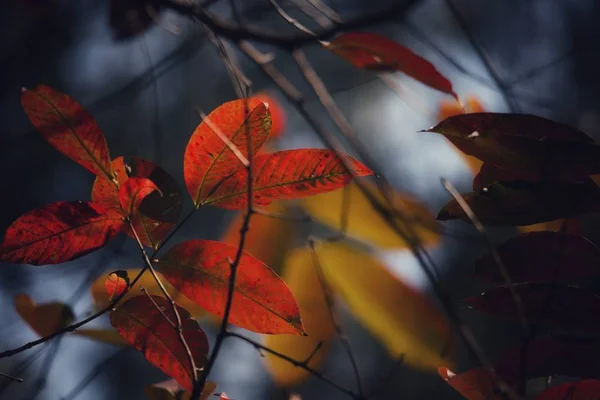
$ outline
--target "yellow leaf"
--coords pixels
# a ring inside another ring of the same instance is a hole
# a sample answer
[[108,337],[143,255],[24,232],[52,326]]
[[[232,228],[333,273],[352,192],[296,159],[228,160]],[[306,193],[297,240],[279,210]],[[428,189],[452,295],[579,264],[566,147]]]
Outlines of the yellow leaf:
[[356,318],[377,338],[383,343],[393,357],[399,358],[404,355],[404,362],[418,369],[435,371],[441,365],[451,366],[449,358],[453,352],[453,343],[450,329],[444,317],[425,296],[402,282],[388,271],[383,265],[370,255],[356,251],[340,243],[321,243],[316,249],[325,277],[333,289],[346,303]]
[[62,328],[70,324],[74,318],[73,312],[69,306],[65,304],[57,302],[48,303],[37,305],[29,295],[25,294],[18,294],[14,299],[14,304],[17,312],[23,319],[36,333],[42,337],[50,335]]
[[[157,273],[167,291],[171,296],[175,302],[187,310],[193,317],[197,318],[205,314],[204,310],[171,286],[167,280],[159,273]],[[146,271],[143,275],[129,291],[121,301],[120,305],[129,298],[137,296],[141,294],[139,287],[143,286],[150,295],[154,295],[163,296],[163,294],[150,272]],[[109,303],[109,297],[105,287],[105,280],[110,273],[106,273],[95,280],[90,288],[92,297],[96,308],[99,309],[105,308]],[[142,269],[139,268],[125,270],[132,282]]]
[[[173,378],[169,380],[151,385],[145,388],[145,392],[149,400],[188,400],[191,398],[191,394],[183,389]],[[217,387],[216,383],[211,381],[207,381],[199,398],[199,400],[207,400]]]
[[85,329],[78,329],[72,333],[84,337],[101,342],[119,346],[126,346],[127,344],[118,333],[115,329],[95,329],[91,328],[89,329],[83,328]]
[[[331,317],[313,261],[312,255],[308,249],[295,249],[289,253],[284,265],[282,277],[294,295],[299,306],[301,313],[305,330],[308,336],[286,335],[265,335],[265,345],[296,360],[304,361],[308,358],[322,340],[322,346],[314,355],[308,364],[311,368],[318,368],[324,360],[328,349],[330,340],[335,332]],[[280,358],[267,353],[265,357],[267,368],[276,383],[284,387],[296,385],[311,375],[306,370],[296,367]]]
[[[373,207],[356,183],[351,183],[344,188],[330,192],[301,199],[302,206],[309,215],[316,220],[336,230],[342,230],[342,216],[344,200],[344,196],[347,196],[348,206],[346,216],[346,234],[350,237],[384,249],[390,249],[407,248],[406,243],[387,223],[384,219]],[[437,245],[440,239],[440,228],[431,212],[423,205],[414,199],[404,194],[393,192],[390,196],[393,207],[403,212],[406,216],[415,220],[412,227],[425,246]],[[375,196],[380,203],[387,204],[384,197],[375,185],[365,181],[367,187]],[[402,227],[399,218],[396,222]]]

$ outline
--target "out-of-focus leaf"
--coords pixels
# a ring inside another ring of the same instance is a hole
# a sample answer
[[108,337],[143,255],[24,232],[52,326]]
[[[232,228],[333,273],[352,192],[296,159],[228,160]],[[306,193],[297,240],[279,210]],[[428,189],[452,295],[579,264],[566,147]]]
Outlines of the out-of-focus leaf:
[[445,367],[439,367],[438,372],[439,376],[467,400],[504,400],[502,396],[495,394],[495,388],[494,383],[488,371],[483,368],[476,368],[457,374]]
[[518,228],[521,233],[525,233],[543,231],[555,231],[553,232],[563,231],[564,226],[564,232],[576,235],[582,235],[582,227],[581,218],[573,218],[562,219],[541,223],[526,226],[522,226]]
[[[351,183],[347,187],[315,196],[304,198],[301,203],[305,211],[314,219],[337,230],[342,230],[342,222],[344,217],[346,224],[345,232],[349,237],[386,249],[395,249],[408,247],[406,242],[392,229],[384,219],[373,207],[356,183]],[[409,218],[413,220],[412,227],[425,247],[439,244],[441,228],[430,211],[423,205],[415,199],[405,194],[395,192],[390,193],[391,205],[405,214]],[[368,190],[373,193],[379,202],[384,205],[388,204],[384,197],[373,183],[364,182]],[[395,222],[401,227],[406,227],[398,217]],[[345,198],[347,202],[346,214],[342,217],[344,210]]]
[[[190,300],[175,289],[170,284],[161,274],[157,272],[159,278],[174,301],[187,310],[196,318],[198,318],[206,314],[205,310]],[[140,295],[139,287],[143,287],[149,294],[159,296],[163,295],[162,291],[151,274],[147,271],[142,276],[123,298],[122,302],[126,301],[131,298]],[[105,282],[109,274],[104,274],[96,279],[91,286],[90,290],[95,308],[99,310],[107,307],[110,303],[110,299],[105,287]],[[125,272],[133,280],[140,272],[142,268],[126,269]]]
[[[297,226],[297,222],[290,219],[272,217],[259,214],[254,214],[250,220],[249,229],[246,234],[245,241],[244,250],[266,264],[276,271],[280,270],[282,263],[294,241],[294,232]],[[240,244],[240,230],[243,224],[245,217],[245,212],[242,211],[235,216],[226,229],[220,241],[236,247]],[[264,209],[267,213],[280,214],[285,213],[286,209],[281,202],[273,202]]]
[[109,301],[118,297],[129,287],[129,279],[127,271],[121,270],[117,270],[119,271],[114,271],[109,274],[105,281],[106,292],[108,295]]
[[[180,339],[180,333],[170,324],[177,320],[169,301],[162,297],[141,295],[130,299],[109,314],[111,323],[127,343],[143,353],[144,357],[153,365],[175,380],[187,391],[192,391],[193,385],[193,373],[188,354]],[[181,332],[188,346],[195,364],[196,368],[203,368],[207,360],[208,350],[208,341],[206,336],[192,316],[182,307],[176,305],[181,321]]]
[[85,110],[82,106],[67,95],[57,91],[45,85],[41,84],[32,90],[23,89],[21,100],[23,108],[31,122],[48,142],[59,151],[98,176],[112,177],[109,152],[106,139],[91,114]]
[[[153,162],[133,156],[126,164],[124,157],[117,157],[111,164],[119,184],[122,188],[130,178],[149,179],[158,187],[158,191],[150,192],[139,205],[138,212],[133,215],[133,224],[143,244],[155,248],[166,236],[178,221],[183,207],[182,194],[178,184],[167,172]],[[119,191],[113,183],[104,177],[100,176],[95,179],[92,189],[92,200],[97,203],[102,203],[122,213],[119,195]],[[131,237],[135,237],[127,225],[125,232]]]
[[62,201],[45,206],[25,213],[10,225],[5,234],[3,241],[0,245],[0,260],[13,263],[38,265],[57,264],[76,259],[102,247],[110,240],[123,230],[125,224],[121,216],[103,205],[90,202],[76,201],[72,202]]
[[[523,283],[513,285],[522,302],[525,315],[529,321],[542,323],[568,331],[581,332],[579,331],[596,333],[600,331],[600,321],[597,317],[600,313],[600,296],[590,291],[573,286],[536,283]],[[475,309],[497,316],[516,320],[518,316],[513,299],[508,288],[504,287],[498,287],[474,297],[466,298],[465,303]]]
[[437,90],[449,94],[458,99],[457,95],[453,90],[451,82],[438,71],[433,64],[416,54],[408,48],[385,37],[374,33],[366,32],[351,32],[342,34],[329,43],[324,45],[324,47],[359,68],[379,72],[389,72],[400,71]]
[[257,153],[269,137],[271,130],[271,118],[267,104],[256,98],[250,98],[231,101],[223,104],[213,111],[207,117],[208,121],[200,123],[190,138],[184,154],[184,176],[187,189],[196,207],[204,204],[214,191],[218,189],[223,180],[232,174],[243,166],[242,162],[223,139],[229,140],[244,157],[248,158],[248,143],[250,142],[253,155]]
[[146,197],[155,191],[159,191],[158,187],[150,180],[146,178],[130,178],[119,188],[119,197],[121,208],[127,217],[131,217],[137,213],[140,205]]
[[110,6],[109,23],[114,32],[115,39],[119,40],[128,39],[138,35],[150,28],[156,20],[161,8],[161,2],[157,0],[110,0]]
[[[269,154],[257,155],[253,161],[253,204],[260,206],[266,206],[274,200],[301,198],[331,191],[342,187],[351,181],[352,176],[344,167],[343,163],[333,151],[318,149],[298,149],[275,152]],[[206,199],[205,203],[228,209],[240,209],[247,206],[247,172],[246,168],[240,168],[236,173],[226,180]],[[360,177],[374,174],[371,170],[350,156],[346,155],[340,155],[349,163],[355,175]]]
[[[524,234],[510,239],[498,247],[497,250],[513,282],[552,282],[577,283],[600,276],[600,248],[588,240],[580,236],[564,233],[548,231],[543,231]],[[503,285],[504,280],[490,253],[477,260],[475,274],[476,278]]]
[[[331,316],[313,260],[313,256],[308,249],[296,249],[289,253],[284,266],[283,277],[296,299],[302,313],[305,330],[308,336],[270,335],[265,338],[264,344],[271,349],[286,355],[296,360],[306,360],[314,352],[318,345],[322,342],[321,346],[311,358],[308,366],[314,369],[318,368],[324,360],[328,352],[330,341],[335,332]],[[299,368],[280,358],[267,353],[264,358],[269,372],[277,384],[284,387],[294,386],[311,376],[306,370]]]
[[272,124],[271,130],[270,139],[275,139],[281,136],[285,132],[286,126],[286,113],[284,109],[280,103],[271,95],[265,92],[260,92],[253,96],[253,98],[257,99],[267,104],[271,116]]
[[[235,285],[235,289],[229,319],[230,323],[255,332],[273,334],[302,334],[303,327],[298,306],[288,287],[278,275],[262,262],[244,251],[238,264]],[[230,261],[235,260],[238,249],[234,246],[219,242],[207,240],[191,240],[179,244],[168,250],[157,263],[164,277],[177,289],[208,311],[222,317],[226,306],[231,270]]]
[[[184,390],[175,380],[172,379],[151,385],[145,388],[145,392],[149,400],[189,400],[191,397],[191,393]],[[199,398],[199,400],[206,400],[210,398],[217,386],[213,381],[207,381]]]
[[506,351],[495,364],[495,369],[500,377],[508,384],[515,385],[521,380],[521,367],[525,368],[524,375],[527,379],[531,379],[559,375],[584,379],[600,379],[600,360],[598,356],[600,352],[600,341],[595,339],[584,339],[564,338],[552,336],[545,336],[533,340],[528,344],[525,359],[523,363],[523,347],[521,343]]
[[16,311],[21,317],[39,336],[44,337],[52,334],[70,324],[74,320],[74,315],[70,307],[65,304],[57,302],[48,303],[37,305],[29,295],[25,294],[18,294],[14,299],[14,303]]
[[84,328],[76,330],[72,333],[89,339],[101,342],[118,346],[126,346],[127,344],[121,336],[115,330],[101,329]]
[[580,381],[567,383],[548,389],[538,395],[535,400],[600,400],[600,381],[596,380],[584,380]]
[[450,329],[445,318],[426,297],[394,276],[379,262],[368,254],[362,253],[339,243],[325,243],[317,245],[316,250],[325,278],[335,292],[345,301],[356,318],[377,338],[383,343],[393,357],[404,357],[404,363],[423,370],[434,370],[441,365],[450,365],[454,347]]
[[[600,188],[590,180],[583,183],[577,183],[550,181],[535,183],[496,183],[489,186],[486,190],[479,193],[471,192],[462,195],[481,222],[488,225],[525,226],[558,219],[572,217],[587,213],[598,211],[600,202]],[[437,218],[441,221],[459,219],[470,223],[470,219],[466,215],[456,200],[452,200],[441,209]]]

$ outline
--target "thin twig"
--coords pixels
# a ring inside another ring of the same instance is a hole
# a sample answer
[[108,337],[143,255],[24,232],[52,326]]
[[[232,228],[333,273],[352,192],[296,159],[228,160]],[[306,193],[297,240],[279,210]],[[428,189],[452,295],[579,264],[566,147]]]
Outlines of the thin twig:
[[198,108],[197,110],[200,115],[202,119],[211,129],[225,144],[234,154],[247,169],[251,163],[249,161],[233,142],[221,131],[219,127],[214,124],[202,110]]
[[403,353],[397,360],[394,360],[393,364],[388,373],[379,386],[370,392],[366,397],[371,398],[384,391],[389,384],[393,381],[394,376],[399,368],[404,364],[404,359],[405,357]]
[[295,27],[299,30],[308,34],[308,35],[315,36],[317,34],[302,24],[285,11],[279,4],[276,0],[269,0],[270,2],[276,10],[278,14],[284,18],[287,22]]
[[314,7],[309,1],[305,0],[291,0],[295,7],[307,16],[312,19],[322,28],[330,28],[332,21],[324,14],[317,8]]
[[0,372],[0,377],[2,377],[16,382],[21,383],[23,382],[23,379],[14,377],[10,375]]
[[343,24],[343,20],[341,16],[331,8],[320,0],[306,0],[308,3],[328,18],[334,23],[340,25],[338,24]]

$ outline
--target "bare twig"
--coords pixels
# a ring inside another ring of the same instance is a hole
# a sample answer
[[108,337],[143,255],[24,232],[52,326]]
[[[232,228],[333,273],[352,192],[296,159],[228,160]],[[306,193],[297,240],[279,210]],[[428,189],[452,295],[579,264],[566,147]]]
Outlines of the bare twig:
[[1,377],[20,383],[24,382],[23,381],[23,379],[14,377],[10,375],[0,372],[0,377]]
[[221,131],[219,127],[215,125],[201,109],[197,110],[200,115],[202,119],[211,129],[226,145],[234,154],[246,168],[249,168],[250,163],[249,161],[232,141]]
[[343,20],[340,15],[320,0],[306,0],[308,3],[336,24],[342,24]]
[[305,26],[295,19],[284,10],[279,4],[276,0],[269,0],[280,16],[282,16],[287,22],[295,27],[299,30],[312,36],[316,36],[316,33],[311,30]]
[[314,7],[309,1],[305,0],[292,0],[292,2],[296,8],[306,15],[311,18],[322,28],[330,28],[332,21],[324,14],[317,8]]

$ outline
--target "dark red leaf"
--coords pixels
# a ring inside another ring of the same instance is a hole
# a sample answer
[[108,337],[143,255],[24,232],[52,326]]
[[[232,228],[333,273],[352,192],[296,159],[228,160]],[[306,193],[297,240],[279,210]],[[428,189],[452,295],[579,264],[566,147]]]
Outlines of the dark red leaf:
[[[255,156],[253,164],[253,205],[265,206],[269,204],[274,200],[298,198],[328,192],[342,187],[351,181],[352,175],[348,173],[340,159],[332,151],[319,149],[300,149],[283,151]],[[241,168],[232,176],[226,180],[205,200],[205,204],[212,204],[222,208],[231,209],[240,209],[247,206],[247,172],[245,168]],[[341,155],[351,166],[353,173],[357,176],[365,176],[374,174],[371,170],[353,158],[347,155]]]
[[[583,183],[548,181],[536,183],[515,182],[507,183],[495,183],[489,186],[479,193],[471,192],[462,195],[466,201],[483,224],[492,225],[523,226],[565,218],[598,211],[600,204],[600,188],[590,179]],[[437,218],[441,221],[459,219],[470,223],[470,220],[456,201],[452,200],[441,209]]]
[[473,189],[475,192],[479,192],[491,184],[498,182],[512,182],[516,181],[535,182],[539,181],[539,175],[534,171],[532,172],[528,170],[510,170],[498,167],[489,163],[483,163],[479,172],[475,177],[473,181]]
[[358,68],[379,72],[389,72],[400,71],[429,86],[440,91],[451,95],[458,99],[453,90],[451,82],[438,71],[433,64],[416,54],[408,48],[385,37],[374,33],[364,32],[353,32],[340,35],[324,47],[346,60]]
[[143,200],[154,191],[161,192],[156,185],[150,179],[144,178],[137,178],[131,177],[119,188],[119,195],[120,205],[125,215],[130,217],[136,214]]
[[[600,321],[598,317],[600,313],[600,296],[590,291],[573,286],[544,284],[538,283],[522,283],[513,285],[523,304],[525,314],[529,321],[542,323],[568,331],[600,332]],[[518,316],[513,299],[508,288],[504,287],[497,287],[478,296],[467,298],[464,303],[476,309],[493,315],[517,320]]]
[[567,383],[548,389],[541,393],[536,398],[536,400],[600,400],[600,381],[594,380],[584,380],[580,381]]
[[[177,321],[176,316],[169,301],[162,297],[157,296],[141,295],[128,300],[110,314],[110,321],[125,341],[143,353],[145,358],[153,365],[175,380],[186,390],[193,391],[193,372],[186,349],[181,342],[179,334],[173,324]],[[176,306],[180,317],[183,336],[191,352],[196,368],[202,368],[207,361],[208,347],[207,337],[193,317],[182,307]]]
[[7,230],[0,248],[0,260],[13,263],[39,265],[60,263],[73,260],[102,247],[122,230],[125,223],[121,216],[103,205],[90,202],[75,201],[77,202],[58,202],[27,212],[11,224]]
[[[229,321],[233,324],[255,332],[274,334],[298,334],[303,332],[303,327],[298,306],[290,290],[280,277],[261,261],[244,252],[240,260],[237,270],[234,296]],[[220,242],[205,240],[191,240],[177,245],[170,249],[158,262],[162,274],[176,289],[208,311],[222,317],[225,311],[231,268],[230,262],[235,259],[237,248]]]
[[110,273],[107,277],[105,281],[105,285],[106,291],[110,300],[117,298],[129,287],[129,279],[127,271],[122,270],[118,270]]
[[189,141],[184,154],[184,176],[187,188],[196,206],[202,205],[222,181],[244,165],[239,158],[221,136],[225,137],[244,157],[248,158],[248,142],[250,138],[253,155],[257,153],[269,137],[271,130],[271,118],[268,108],[264,102],[257,98],[234,100],[223,104],[209,114],[207,120],[199,124]]
[[160,1],[156,0],[110,0],[110,12],[109,19],[110,25],[114,31],[114,35],[117,40],[127,39],[136,36],[151,27],[156,20],[160,11],[161,5]]
[[38,85],[34,90],[23,89],[21,97],[22,105],[31,122],[48,142],[59,151],[98,176],[112,177],[109,152],[106,139],[91,114],[86,111],[81,105],[68,96],[45,85]]
[[[540,231],[527,233],[510,239],[498,247],[497,250],[513,282],[551,282],[577,283],[600,276],[600,248],[583,237],[566,233],[547,231]],[[475,275],[479,279],[485,280],[492,283],[503,284],[504,281],[491,254],[487,254],[477,261]]]
[[467,400],[499,400],[504,399],[502,396],[495,394],[495,387],[494,382],[489,372],[483,368],[476,368],[460,373],[455,373],[444,367],[440,367],[437,374]]
[[[155,183],[159,190],[151,193],[145,197],[139,206],[139,212],[133,216],[133,224],[143,244],[155,248],[166,236],[177,222],[181,214],[183,204],[181,191],[176,181],[165,171],[152,162],[141,158],[133,157],[126,163],[123,157],[119,157],[112,161],[112,166],[118,182],[121,187],[126,183],[129,178],[146,178]],[[106,178],[100,176],[95,180],[92,190],[92,200],[97,203],[104,204],[118,212],[122,212],[119,196],[119,192],[116,186]],[[125,231],[130,237],[134,237],[128,226]]]

